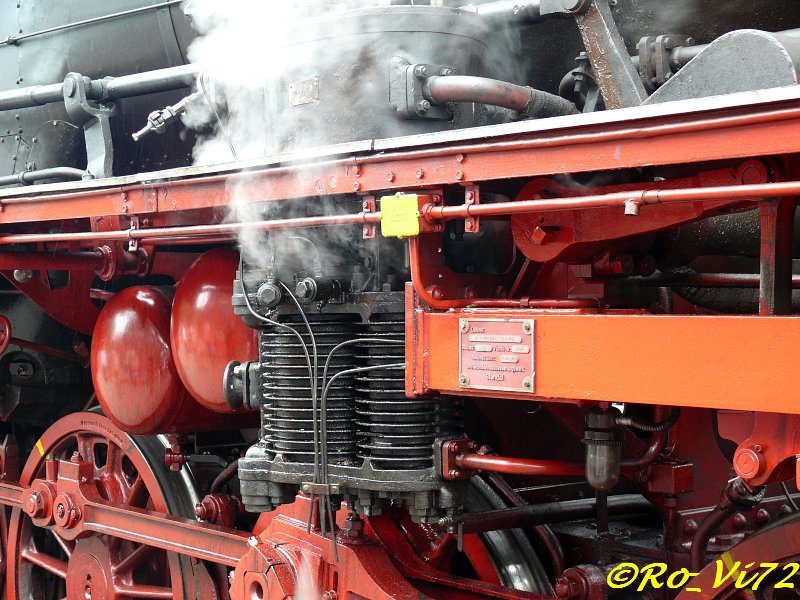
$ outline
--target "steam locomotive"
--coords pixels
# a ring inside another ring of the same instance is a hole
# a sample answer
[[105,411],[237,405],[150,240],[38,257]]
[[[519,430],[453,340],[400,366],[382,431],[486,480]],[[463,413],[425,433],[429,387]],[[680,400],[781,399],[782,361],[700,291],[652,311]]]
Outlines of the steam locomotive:
[[0,573],[8,600],[106,599],[461,598],[798,598],[800,413],[795,358],[800,348],[800,239],[795,232],[800,166],[800,11],[791,0],[575,0],[214,2],[210,0],[109,0],[103,3],[18,0],[0,5],[0,381]]

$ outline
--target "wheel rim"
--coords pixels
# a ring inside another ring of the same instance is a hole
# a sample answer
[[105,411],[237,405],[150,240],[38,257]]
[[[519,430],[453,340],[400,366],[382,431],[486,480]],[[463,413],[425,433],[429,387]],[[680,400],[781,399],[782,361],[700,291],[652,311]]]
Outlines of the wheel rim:
[[[10,557],[7,584],[9,600],[47,600],[65,598],[79,598],[89,600],[116,600],[142,598],[184,598],[183,566],[181,558],[177,555],[103,535],[96,535],[73,542],[63,540],[52,531],[36,527],[20,509],[12,512],[9,535]],[[20,480],[25,486],[44,474],[46,458],[67,459],[76,451],[94,466],[94,482],[100,496],[118,506],[134,507],[175,514],[185,513],[193,499],[183,477],[168,473],[163,465],[163,444],[156,438],[135,438],[119,430],[104,416],[91,413],[78,413],[63,418],[48,429],[39,441],[24,467]],[[183,497],[175,491],[185,487]]]

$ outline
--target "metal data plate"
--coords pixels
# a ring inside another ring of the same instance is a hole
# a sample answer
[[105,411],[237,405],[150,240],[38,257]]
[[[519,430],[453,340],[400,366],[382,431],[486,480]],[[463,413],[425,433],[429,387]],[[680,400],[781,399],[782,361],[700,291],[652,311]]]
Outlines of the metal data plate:
[[534,393],[535,385],[535,321],[528,319],[460,319],[459,380],[459,387],[463,389],[490,390],[509,392]]

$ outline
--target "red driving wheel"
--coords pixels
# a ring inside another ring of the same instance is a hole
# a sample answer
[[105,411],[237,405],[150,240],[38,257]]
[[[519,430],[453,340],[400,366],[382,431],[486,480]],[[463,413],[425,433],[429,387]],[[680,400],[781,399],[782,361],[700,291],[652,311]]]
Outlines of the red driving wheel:
[[[183,573],[186,569],[185,558],[150,547],[103,535],[95,535],[75,541],[66,541],[50,530],[37,527],[21,510],[15,509],[11,517],[8,548],[10,557],[7,576],[8,600],[57,600],[61,599],[112,600],[147,598],[184,599]],[[114,504],[176,514],[191,508],[193,499],[186,483],[186,474],[170,473],[163,465],[164,445],[156,438],[135,438],[119,430],[104,416],[94,413],[78,413],[64,417],[51,426],[37,443],[22,472],[21,483],[25,484],[44,476],[46,459],[68,459],[76,452],[94,465],[94,482],[100,495]]]

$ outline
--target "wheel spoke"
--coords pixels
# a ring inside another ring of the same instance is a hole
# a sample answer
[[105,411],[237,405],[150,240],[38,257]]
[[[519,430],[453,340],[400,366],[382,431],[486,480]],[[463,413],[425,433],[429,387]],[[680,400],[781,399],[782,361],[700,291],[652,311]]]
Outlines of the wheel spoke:
[[20,556],[29,562],[53,574],[62,579],[66,580],[67,574],[67,564],[64,562],[45,554],[40,553],[29,549],[26,549],[21,552]]
[[52,536],[61,548],[66,555],[68,560],[71,556],[74,548],[74,542],[72,543],[68,542],[62,538],[55,532],[51,531]]
[[147,504],[147,499],[149,495],[146,487],[146,483],[139,474],[130,488],[130,493],[128,497],[128,505],[135,507],[143,507]]
[[173,599],[174,595],[172,590],[168,588],[142,585],[134,584],[129,585],[122,585],[116,586],[116,592],[121,595],[132,598],[149,599]]
[[84,434],[76,434],[77,448],[82,460],[92,462],[94,465],[93,446],[93,440],[91,436]]
[[107,451],[105,465],[105,472],[112,472],[116,473],[121,471],[121,463],[122,453],[120,448],[116,444],[109,442],[107,446]]
[[143,545],[138,547],[128,556],[124,559],[116,566],[115,571],[118,574],[125,574],[131,572],[142,564],[151,557],[156,550],[155,547]]

